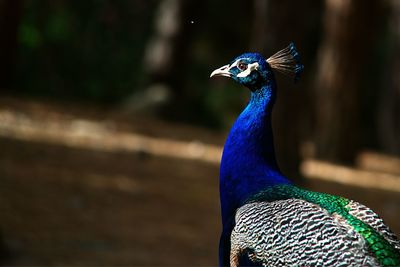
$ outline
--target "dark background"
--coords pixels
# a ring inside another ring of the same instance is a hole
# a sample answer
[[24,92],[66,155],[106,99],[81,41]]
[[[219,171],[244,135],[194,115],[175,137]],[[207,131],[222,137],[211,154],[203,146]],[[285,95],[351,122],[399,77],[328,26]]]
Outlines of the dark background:
[[[0,264],[14,265],[215,265],[220,224],[218,197],[218,154],[229,128],[247,101],[247,90],[226,79],[209,80],[209,73],[243,52],[258,51],[268,57],[294,40],[306,69],[296,85],[290,78],[277,74],[278,98],[274,111],[274,130],[278,160],[283,172],[307,188],[343,195],[369,205],[381,215],[396,233],[400,233],[399,217],[400,209],[400,5],[398,1],[327,0],[323,1],[255,0],[250,1],[120,0],[70,0],[0,0]],[[317,175],[305,167],[314,164],[323,174]]]

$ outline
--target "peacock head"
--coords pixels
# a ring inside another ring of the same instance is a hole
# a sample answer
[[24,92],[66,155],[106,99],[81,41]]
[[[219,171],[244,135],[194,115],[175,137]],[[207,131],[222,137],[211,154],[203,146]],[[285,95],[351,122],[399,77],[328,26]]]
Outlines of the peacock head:
[[274,80],[272,69],[274,69],[287,75],[294,77],[295,82],[305,67],[300,62],[300,57],[293,42],[289,46],[266,59],[261,55],[257,53],[246,53],[241,55],[236,58],[229,64],[223,66],[215,70],[211,73],[210,77],[221,76],[229,77],[253,91],[260,87],[260,85],[266,84]]
[[256,53],[246,53],[241,55],[236,58],[229,64],[223,66],[215,70],[211,73],[210,77],[218,76],[222,76],[229,77],[241,84],[251,89],[256,88],[260,84],[265,83],[272,79],[273,75],[271,69],[266,61],[260,54]]

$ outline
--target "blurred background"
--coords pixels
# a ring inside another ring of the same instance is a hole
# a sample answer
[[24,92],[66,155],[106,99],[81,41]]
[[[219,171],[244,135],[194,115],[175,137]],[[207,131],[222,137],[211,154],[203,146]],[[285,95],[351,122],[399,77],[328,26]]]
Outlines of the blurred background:
[[345,196],[368,205],[382,216],[395,233],[400,234],[400,0],[360,0],[291,1],[287,0],[218,1],[154,0],[89,0],[85,1],[49,0],[0,0],[0,265],[141,266],[208,266],[217,264],[217,250],[220,228],[218,185],[219,157],[228,130],[248,100],[247,90],[227,79],[208,79],[211,72],[245,51],[258,51],[267,57],[295,41],[306,69],[298,83],[277,73],[279,93],[274,112],[274,129],[277,154],[282,171],[306,188]]

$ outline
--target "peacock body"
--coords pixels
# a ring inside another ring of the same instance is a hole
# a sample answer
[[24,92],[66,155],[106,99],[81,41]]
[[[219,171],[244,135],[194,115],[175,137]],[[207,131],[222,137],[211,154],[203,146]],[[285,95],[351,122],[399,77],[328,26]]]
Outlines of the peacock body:
[[400,266],[400,242],[379,217],[368,207],[345,198],[306,190],[297,187],[280,172],[275,157],[271,120],[272,110],[276,97],[276,85],[272,68],[297,78],[303,69],[295,47],[293,43],[266,60],[258,53],[246,53],[236,58],[230,63],[214,71],[211,76],[226,76],[249,88],[251,93],[249,102],[232,127],[224,147],[220,171],[220,197],[223,228],[220,241],[219,256],[221,266],[348,266]]

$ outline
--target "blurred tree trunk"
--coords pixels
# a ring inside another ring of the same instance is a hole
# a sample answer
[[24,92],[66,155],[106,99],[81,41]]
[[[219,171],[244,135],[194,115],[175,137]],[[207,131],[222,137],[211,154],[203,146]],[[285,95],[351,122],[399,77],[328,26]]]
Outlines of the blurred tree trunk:
[[20,0],[0,0],[0,87],[3,89],[8,89],[11,85],[12,78],[14,71],[16,62],[17,44],[17,36],[21,13],[22,1]]
[[388,71],[385,72],[384,79],[380,101],[378,121],[378,137],[380,145],[385,152],[396,154],[400,154],[400,74],[400,1],[396,0],[391,0],[391,12],[389,20],[389,31],[393,41],[389,43],[389,52],[386,61],[388,62],[387,67]]
[[[301,48],[306,47],[312,47],[319,28],[318,28],[321,10],[322,5],[314,1],[303,1],[281,0],[253,0],[253,20],[252,35],[250,41],[250,50],[262,53],[266,58],[285,47],[293,40],[296,44],[303,59],[313,58],[305,53],[308,53]],[[284,173],[294,178],[299,177],[300,147],[303,140],[311,134],[310,109],[309,101],[311,92],[307,83],[308,82],[301,78],[299,83],[295,84],[291,79],[280,74],[276,74],[278,86],[278,96],[273,115],[274,139],[278,163]],[[311,62],[303,62],[307,71],[310,71]],[[303,14],[312,14],[305,18]]]
[[250,46],[251,51],[258,51],[262,54],[266,48],[266,38],[267,26],[268,8],[272,1],[264,0],[254,0],[254,5],[253,26],[251,39]]
[[361,98],[364,93],[362,86],[365,76],[365,72],[371,59],[370,55],[374,47],[378,21],[382,10],[381,1],[369,1],[368,5],[364,0],[325,0],[324,34],[318,57],[318,68],[316,76],[316,156],[322,158],[336,161],[351,162],[362,143],[361,126]]
[[154,19],[155,29],[147,45],[144,60],[144,66],[149,77],[149,83],[143,94],[136,98],[140,99],[134,103],[141,106],[139,107],[151,112],[161,113],[170,117],[174,117],[178,115],[173,112],[182,112],[176,105],[184,104],[188,91],[183,89],[183,83],[185,80],[185,72],[188,63],[187,60],[193,26],[194,21],[191,21],[190,14],[194,8],[194,2],[182,0],[163,0],[160,3]]
[[151,76],[153,82],[168,83],[173,83],[172,78],[176,68],[177,68],[178,64],[176,57],[178,52],[177,49],[179,45],[183,30],[182,25],[183,8],[184,2],[183,0],[166,0],[161,1],[155,16],[155,30],[147,46],[145,57],[145,66],[147,71]]

